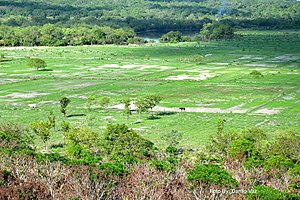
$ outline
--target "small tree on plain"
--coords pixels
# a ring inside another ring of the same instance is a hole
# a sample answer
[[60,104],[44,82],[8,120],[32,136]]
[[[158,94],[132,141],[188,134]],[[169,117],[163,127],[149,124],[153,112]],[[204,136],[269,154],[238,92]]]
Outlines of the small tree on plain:
[[31,128],[33,131],[35,133],[41,138],[44,144],[44,149],[47,150],[47,142],[50,138],[50,131],[51,127],[49,122],[47,120],[46,122],[40,121],[36,121],[38,122],[34,122],[31,124]]
[[62,97],[60,100],[60,110],[63,114],[65,118],[66,116],[66,108],[70,102],[71,100],[70,99],[66,97]]
[[28,60],[28,65],[31,67],[36,68],[37,71],[41,69],[44,69],[47,65],[45,61],[39,58],[30,58],[29,62]]
[[64,144],[66,144],[66,135],[67,133],[70,129],[70,123],[64,120],[60,123],[60,125],[63,133],[64,139]]
[[103,109],[107,107],[108,106],[110,102],[110,98],[106,96],[105,96],[99,100],[100,107]]
[[141,113],[147,111],[146,104],[148,103],[143,99],[139,99],[135,101],[134,104],[137,108],[137,112],[139,116],[139,121],[141,121]]
[[96,97],[91,95],[89,96],[88,97],[86,103],[88,110],[91,111],[91,107],[96,103]]
[[[146,105],[145,107],[148,109],[150,109],[152,111],[152,110],[162,99],[162,97],[158,95],[149,95],[145,97]],[[152,114],[152,118],[154,114],[153,115],[153,111]]]
[[126,117],[126,120],[128,124],[129,116],[131,115],[130,104],[131,100],[130,102],[130,98],[125,98],[121,101],[124,103],[124,108],[123,113]]
[[49,126],[52,128],[55,128],[56,122],[56,118],[53,112],[54,111],[50,111],[48,115]]

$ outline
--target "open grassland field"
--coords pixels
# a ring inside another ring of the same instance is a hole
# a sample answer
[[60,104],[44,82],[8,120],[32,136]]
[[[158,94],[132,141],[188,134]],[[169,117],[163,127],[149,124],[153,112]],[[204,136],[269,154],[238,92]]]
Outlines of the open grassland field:
[[[153,141],[158,147],[166,147],[160,135],[175,130],[183,133],[183,139],[179,145],[186,148],[199,148],[207,143],[210,135],[216,131],[216,124],[218,119],[222,118],[226,119],[226,129],[241,130],[245,128],[258,127],[264,130],[271,135],[276,135],[275,130],[300,130],[300,33],[296,31],[283,31],[279,32],[263,31],[240,31],[241,36],[232,41],[197,42],[169,44],[150,44],[138,46],[88,46],[66,47],[31,47],[1,48],[0,77],[0,122],[11,121],[27,125],[36,120],[46,120],[49,111],[53,111],[57,119],[57,125],[63,118],[59,108],[59,99],[63,96],[70,98],[71,102],[67,109],[67,115],[74,115],[65,119],[73,125],[84,125],[94,129],[103,129],[108,122],[127,123],[126,119],[119,108],[123,97],[129,97],[133,100],[148,94],[157,94],[164,97],[159,106],[154,109],[157,119],[153,120],[147,119],[149,113],[142,113],[142,123],[135,123],[138,119],[138,115],[134,112],[130,117],[128,123],[129,127],[136,129],[142,136]],[[86,100],[89,95],[94,95],[99,99],[106,95],[111,101],[109,108],[101,109],[98,103],[89,111],[86,106]],[[47,65],[46,69],[38,71],[27,66],[28,57],[37,57],[46,61]],[[62,142],[62,134],[58,131],[51,137],[50,144],[55,147]],[[264,77],[256,77],[250,74],[255,70],[261,73]],[[31,109],[28,104],[36,104],[37,108]],[[180,112],[179,108],[186,108],[185,112]],[[36,142],[41,145],[41,141]]]

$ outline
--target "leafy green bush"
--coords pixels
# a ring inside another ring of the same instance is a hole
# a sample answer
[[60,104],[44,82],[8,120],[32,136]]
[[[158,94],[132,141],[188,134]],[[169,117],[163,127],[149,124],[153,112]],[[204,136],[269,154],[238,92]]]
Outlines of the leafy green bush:
[[99,134],[96,132],[95,132],[83,127],[76,127],[78,128],[73,128],[69,130],[69,131],[65,133],[68,145],[69,144],[78,145],[82,146],[82,148],[87,148],[87,149],[98,145],[99,138]]
[[128,170],[126,170],[123,164],[117,161],[113,163],[105,163],[99,166],[101,167],[98,168],[105,170],[106,173],[109,174],[113,174],[119,176],[120,176],[124,175],[128,173]]
[[247,168],[247,169],[251,169],[256,168],[263,166],[263,161],[262,159],[254,158],[251,157],[247,159],[243,164],[243,166]]
[[114,156],[114,157],[119,156],[121,157],[126,156],[131,156],[135,157],[140,156],[149,156],[150,152],[153,148],[153,143],[148,140],[145,139],[140,136],[134,131],[130,129],[125,125],[115,124],[109,124],[106,129],[104,142],[103,147],[106,151],[107,155]]
[[171,31],[167,33],[162,36],[161,37],[159,41],[162,43],[174,43],[181,42],[182,40],[182,36],[181,32],[177,31]]
[[294,176],[299,175],[300,177],[300,164],[295,164],[293,168],[292,168],[290,172],[292,173],[290,174]]
[[7,143],[11,141],[12,139],[13,141],[13,136],[9,134],[4,132],[0,132],[0,140],[3,142]]
[[178,165],[178,161],[177,159],[173,157],[168,157],[170,158],[167,158],[163,160],[153,160],[149,163],[157,169],[161,171],[169,172],[174,170]]
[[33,147],[34,136],[31,134],[25,129],[19,125],[9,122],[4,123],[0,124],[0,146],[11,149],[14,151],[18,151],[24,149],[32,149]]
[[193,183],[194,186],[198,185],[201,183],[203,183],[217,185],[225,187],[233,187],[238,185],[238,181],[233,178],[222,166],[216,165],[209,164],[205,165],[202,165],[198,166],[189,172],[188,171],[188,175],[187,180]]
[[264,77],[262,73],[256,70],[254,70],[249,74],[256,78]]
[[279,155],[275,155],[277,156],[273,156],[269,158],[265,161],[264,167],[266,170],[270,170],[274,168],[277,169],[286,169],[286,170],[293,167],[294,163],[289,159],[284,157],[285,156]]
[[28,65],[33,68],[36,68],[36,70],[44,69],[47,65],[45,61],[39,58],[30,58],[28,62]]
[[254,143],[248,140],[244,139],[238,139],[233,141],[229,150],[229,154],[234,157],[238,157],[237,158],[241,156],[243,157],[244,155],[246,158],[250,158],[250,157],[254,158],[258,157],[259,152],[258,151],[256,148]]
[[259,141],[263,140],[267,139],[267,137],[265,133],[261,129],[257,128],[248,128],[250,129],[246,129],[242,131],[242,137],[252,142],[256,143],[257,142],[261,142]]
[[99,100],[99,104],[102,109],[106,108],[109,104],[111,100],[110,99],[109,97],[105,96],[100,99]]
[[165,152],[171,154],[175,155],[178,150],[176,147],[172,146],[168,146],[165,150]]
[[283,192],[280,191],[268,186],[256,186],[252,189],[257,192],[253,193],[247,192],[247,197],[252,200],[253,199],[258,199],[275,200],[284,200],[293,199],[295,200],[300,199],[300,197],[296,195]]
[[71,143],[67,146],[67,154],[71,156],[72,158],[77,160],[79,162],[83,164],[91,165],[92,164],[98,163],[102,158],[99,156],[95,156],[87,149],[83,147],[79,144],[75,144]]
[[224,132],[224,125],[226,121],[225,119],[219,119],[217,125],[217,129],[216,133],[211,136],[211,144],[209,144],[208,148],[209,152],[213,153],[213,154],[221,159],[223,159],[227,154],[232,142],[237,139],[241,138],[241,136],[235,132],[231,131]]
[[300,134],[296,132],[292,131],[286,131],[284,132],[279,134],[279,136],[269,144],[267,149],[266,150],[266,154],[271,155],[281,155],[292,160],[295,163],[300,163]]
[[72,160],[60,155],[61,154],[56,153],[46,154],[39,153],[35,154],[37,162],[61,162],[66,165],[71,165],[73,164]]

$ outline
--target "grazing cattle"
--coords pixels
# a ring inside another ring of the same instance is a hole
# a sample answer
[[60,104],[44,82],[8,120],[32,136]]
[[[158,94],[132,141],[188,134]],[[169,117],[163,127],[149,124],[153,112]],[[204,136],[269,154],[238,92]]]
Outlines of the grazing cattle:
[[180,108],[179,107],[180,111],[185,111],[185,108]]

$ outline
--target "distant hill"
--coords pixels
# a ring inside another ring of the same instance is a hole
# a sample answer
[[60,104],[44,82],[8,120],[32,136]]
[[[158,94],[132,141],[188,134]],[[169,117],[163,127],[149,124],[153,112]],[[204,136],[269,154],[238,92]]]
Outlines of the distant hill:
[[0,22],[2,25],[15,26],[30,26],[41,25],[49,23],[68,27],[73,26],[84,26],[89,25],[108,26],[116,28],[123,27],[131,27],[137,31],[141,31],[151,29],[199,29],[206,22],[210,20],[222,20],[235,26],[245,28],[257,27],[270,28],[299,28],[300,20],[300,2],[295,0],[194,0],[50,0],[0,0]]

